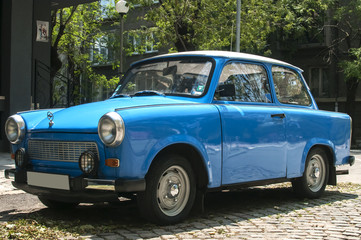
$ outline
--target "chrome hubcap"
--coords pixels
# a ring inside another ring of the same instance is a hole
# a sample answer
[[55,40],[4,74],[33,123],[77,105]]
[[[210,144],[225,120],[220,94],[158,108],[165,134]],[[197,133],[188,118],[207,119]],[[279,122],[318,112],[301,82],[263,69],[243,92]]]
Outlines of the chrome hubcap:
[[188,201],[190,193],[190,181],[187,173],[182,167],[178,166],[172,166],[165,171],[160,178],[158,184],[157,193],[157,197],[158,205],[163,213],[168,216],[175,216],[179,214],[185,207]]
[[326,170],[324,161],[321,155],[315,154],[310,160],[306,170],[307,182],[308,186],[311,191],[315,192],[319,191],[322,187],[324,183]]

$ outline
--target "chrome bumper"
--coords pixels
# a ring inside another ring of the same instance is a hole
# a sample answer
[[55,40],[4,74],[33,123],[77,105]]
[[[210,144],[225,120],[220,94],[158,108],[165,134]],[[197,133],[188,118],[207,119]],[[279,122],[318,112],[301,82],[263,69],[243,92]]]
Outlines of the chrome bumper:
[[348,162],[350,165],[351,167],[355,162],[355,156],[349,156]]
[[15,180],[15,176],[16,170],[14,169],[5,169],[5,173],[4,171],[5,177],[6,179],[10,179]]
[[[81,191],[89,189],[96,190],[122,192],[135,192],[144,191],[146,185],[144,179],[130,180],[120,179],[112,180],[104,179],[82,178],[83,177],[71,178],[70,176],[69,180],[72,191]],[[5,178],[10,179],[18,183],[26,184],[27,180],[27,171],[16,171],[16,169],[5,169]]]

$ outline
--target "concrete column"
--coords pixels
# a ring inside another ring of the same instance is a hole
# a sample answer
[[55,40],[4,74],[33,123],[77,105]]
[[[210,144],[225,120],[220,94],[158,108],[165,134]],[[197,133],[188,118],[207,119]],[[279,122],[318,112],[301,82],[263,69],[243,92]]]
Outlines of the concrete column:
[[33,0],[12,0],[11,17],[11,36],[10,59],[10,68],[9,91],[9,113],[10,115],[20,111],[28,110],[31,106],[31,89],[32,67],[32,33],[33,27],[32,23],[33,13]]
[[[34,108],[50,108],[50,91],[51,85],[50,81],[51,53],[51,38],[50,34],[51,28],[51,12],[50,7],[51,1],[47,0],[33,0],[33,7],[34,5],[33,14],[33,36],[32,57],[34,66],[33,67],[34,70],[33,75],[33,101],[35,104]],[[36,41],[37,34],[39,30],[37,24],[38,21],[45,22],[49,23],[49,27],[48,32],[49,37],[48,41]]]

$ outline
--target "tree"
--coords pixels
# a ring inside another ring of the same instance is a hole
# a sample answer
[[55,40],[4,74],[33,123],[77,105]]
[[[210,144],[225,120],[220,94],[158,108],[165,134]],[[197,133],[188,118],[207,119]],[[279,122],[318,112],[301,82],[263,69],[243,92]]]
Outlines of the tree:
[[[358,87],[361,80],[361,48],[351,48],[348,53],[347,60],[340,61],[340,66],[345,76],[347,96],[346,101],[346,111],[352,118],[355,116],[356,108],[355,100]],[[352,136],[352,143],[355,144],[355,138],[356,137]],[[352,133],[355,134],[355,132],[353,129]],[[354,130],[354,124],[353,127]]]
[[[334,29],[336,34],[332,42],[332,46],[329,50],[330,55],[334,55],[334,58],[339,62],[340,71],[344,73],[346,84],[346,112],[353,118],[355,118],[356,105],[355,102],[357,90],[361,79],[361,70],[360,66],[361,56],[361,0],[332,0],[330,6],[330,10],[332,14],[333,23],[329,26]],[[355,142],[355,137],[352,137],[353,143]],[[355,131],[353,131],[353,135],[355,135]]]
[[296,0],[278,0],[273,2],[276,6],[275,19],[277,41],[281,45],[283,49],[291,55],[297,51],[299,45],[303,43],[319,43],[325,40],[322,38],[324,37],[323,32],[325,23],[327,20],[327,11],[329,7],[329,0],[306,0],[302,1]]
[[[107,79],[104,75],[98,74],[93,70],[90,55],[92,53],[93,58],[100,62],[104,61],[102,54],[92,52],[94,47],[102,36],[101,25],[102,17],[102,11],[99,11],[100,7],[99,2],[89,3],[57,10],[52,13],[52,26],[51,69],[51,82],[57,84],[54,80],[56,75],[62,68],[65,69],[69,77],[65,83],[59,85],[66,85],[67,99],[68,105],[78,104],[87,100],[83,99],[87,96],[80,90],[97,86],[102,86],[109,87],[113,86],[118,82],[119,78],[115,77],[111,79]],[[56,91],[52,94],[53,98],[52,106],[56,105],[62,93]],[[61,90],[65,87],[53,86],[53,89]]]
[[[153,22],[157,30],[155,34],[159,42],[158,46],[169,46],[171,51],[178,51],[201,50],[211,49],[216,50],[229,50],[235,41],[235,29],[236,1],[232,0],[220,0],[216,1],[196,0],[172,0],[168,1],[160,0],[159,4],[155,4],[150,0],[132,0],[131,4],[141,4],[150,8],[143,19]],[[243,51],[262,54],[269,54],[269,48],[268,39],[269,35],[274,29],[274,15],[269,13],[276,11],[272,0],[246,0],[242,2],[242,8],[241,47]]]

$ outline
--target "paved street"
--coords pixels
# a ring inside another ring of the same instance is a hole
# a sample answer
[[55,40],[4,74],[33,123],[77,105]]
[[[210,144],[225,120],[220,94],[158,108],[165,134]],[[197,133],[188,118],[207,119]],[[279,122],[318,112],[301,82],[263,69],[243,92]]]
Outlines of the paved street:
[[[361,239],[361,185],[352,184],[347,182],[360,183],[361,165],[361,151],[354,151],[353,155],[357,157],[355,165],[350,168],[350,176],[338,176],[339,187],[328,187],[326,193],[322,198],[313,200],[296,198],[292,192],[290,184],[279,184],[233,192],[211,193],[206,196],[206,212],[200,215],[192,216],[183,223],[172,226],[157,226],[144,222],[138,214],[135,202],[131,201],[126,201],[116,205],[99,204],[95,205],[82,205],[71,211],[56,211],[47,209],[33,196],[11,188],[10,182],[3,177],[3,169],[13,166],[7,155],[0,153],[0,177],[1,191],[0,222],[21,218],[39,218],[46,222],[54,220],[61,222],[68,222],[75,221],[83,229],[89,229],[89,234],[85,234],[81,231],[73,233],[75,237],[79,235],[86,239],[239,239]],[[91,230],[98,225],[104,225],[104,230],[95,233]]]

